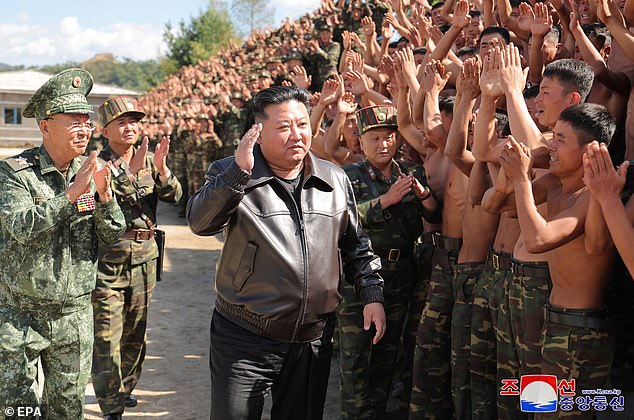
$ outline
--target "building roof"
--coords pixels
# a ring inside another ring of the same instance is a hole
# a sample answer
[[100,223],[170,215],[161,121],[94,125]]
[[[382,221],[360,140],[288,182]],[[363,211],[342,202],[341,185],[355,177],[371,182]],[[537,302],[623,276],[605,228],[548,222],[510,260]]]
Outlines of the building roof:
[[[49,79],[52,77],[52,74],[31,70],[23,70],[19,71],[14,71],[0,72],[0,92],[23,93],[33,93]],[[96,83],[94,83],[90,95],[101,95],[105,96],[124,95],[128,95],[139,96],[140,92],[122,88],[116,86]]]

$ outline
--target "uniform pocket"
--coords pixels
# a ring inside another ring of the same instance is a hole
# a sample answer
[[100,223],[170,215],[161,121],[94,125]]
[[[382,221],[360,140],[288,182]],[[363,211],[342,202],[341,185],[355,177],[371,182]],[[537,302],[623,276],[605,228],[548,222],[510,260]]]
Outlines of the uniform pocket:
[[252,274],[254,270],[255,259],[258,247],[254,242],[248,242],[243,253],[239,264],[239,268],[234,281],[236,287],[239,292],[243,289],[248,279]]

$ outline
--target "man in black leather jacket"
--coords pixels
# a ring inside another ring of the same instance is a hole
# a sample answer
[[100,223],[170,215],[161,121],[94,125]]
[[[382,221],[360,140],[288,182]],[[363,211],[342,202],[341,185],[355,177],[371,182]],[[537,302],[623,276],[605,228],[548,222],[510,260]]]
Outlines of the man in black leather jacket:
[[353,284],[364,304],[364,329],[375,328],[374,343],[378,342],[385,330],[385,314],[383,310],[383,281],[379,275],[380,259],[373,254],[368,237],[361,228],[351,184],[343,170],[310,154],[311,132],[308,108],[309,92],[296,87],[273,87],[257,93],[252,102],[256,123],[241,140],[234,156],[213,163],[206,174],[206,184],[188,201],[187,218],[191,230],[198,235],[210,235],[224,231],[225,244],[217,269],[215,286],[217,295],[211,328],[210,366],[212,383],[211,400],[211,419],[260,418],[265,396],[272,390],[272,418],[303,419],[322,419],[331,358],[335,308],[341,299],[339,284],[342,275]]

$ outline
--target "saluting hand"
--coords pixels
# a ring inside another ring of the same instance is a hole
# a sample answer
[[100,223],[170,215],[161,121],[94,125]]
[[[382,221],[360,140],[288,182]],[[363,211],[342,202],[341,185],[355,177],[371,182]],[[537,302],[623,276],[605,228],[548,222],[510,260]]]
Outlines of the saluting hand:
[[235,151],[235,160],[237,165],[243,170],[249,172],[254,168],[254,161],[253,148],[260,135],[262,128],[262,123],[256,123],[251,128],[241,139]]

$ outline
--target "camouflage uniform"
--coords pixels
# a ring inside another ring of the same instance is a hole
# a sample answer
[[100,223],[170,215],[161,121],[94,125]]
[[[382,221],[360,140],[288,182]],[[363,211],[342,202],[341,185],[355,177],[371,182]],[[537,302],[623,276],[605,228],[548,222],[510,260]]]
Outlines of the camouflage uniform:
[[452,282],[454,304],[451,316],[451,391],[455,417],[459,419],[470,418],[472,413],[470,390],[470,369],[471,325],[471,315],[473,307],[475,286],[484,268],[484,264],[480,262],[467,262],[456,265]]
[[[186,151],[187,143],[192,133],[190,130],[182,128],[177,128],[172,142],[170,146],[172,158],[170,161],[170,167],[172,172],[182,186],[187,186],[189,183],[187,175],[188,175],[189,159]],[[184,217],[187,203],[189,197],[187,189],[186,187],[178,203],[179,211],[179,217]]]
[[[341,52],[341,47],[339,43],[335,41],[331,41],[326,47],[320,44],[320,48],[316,51],[310,52],[307,57],[308,65],[308,73],[312,75],[312,85],[311,87],[313,91],[320,91],[324,83],[329,77],[338,73],[338,65]],[[323,21],[317,21],[315,26],[318,31],[332,31],[332,27]]]
[[[512,276],[508,279],[505,289],[505,294],[499,307],[496,332],[497,336],[497,385],[501,385],[501,379],[518,378],[524,374],[538,374],[541,370],[541,338],[544,315],[544,306],[548,301],[550,290],[550,281],[547,263],[542,262],[530,263],[519,261],[512,259]],[[513,419],[528,418],[529,416],[521,412],[518,398],[514,396],[502,396],[498,395],[498,418],[503,419]]]
[[[181,197],[181,187],[176,177],[171,174],[165,185],[161,183],[152,152],[148,152],[144,165],[132,182],[129,176],[129,165],[108,146],[99,155],[105,160],[111,161],[115,168],[110,186],[125,216],[127,232],[114,243],[108,245],[99,242],[99,259],[96,288],[91,296],[94,313],[94,344],[92,381],[101,410],[105,415],[124,412],[124,400],[133,391],[139,380],[145,355],[147,315],[150,300],[156,283],[157,261],[159,254],[152,230],[156,222],[156,211],[158,200],[175,202]],[[108,122],[115,119],[106,118]]]
[[451,317],[453,306],[452,278],[457,261],[458,254],[462,241],[456,238],[445,238],[436,233],[433,240],[436,248],[432,261],[433,268],[424,310],[418,327],[416,349],[413,368],[413,382],[410,409],[410,419],[418,418],[447,419],[452,417],[453,409],[451,395],[450,350],[451,334]]
[[[606,309],[572,309],[554,308],[547,304],[546,315],[543,330],[543,343],[541,373],[556,375],[558,380],[564,379],[568,380],[575,379],[577,396],[580,390],[589,390],[605,387],[613,357],[615,342],[615,337],[608,322]],[[594,419],[596,414],[593,410],[583,411],[579,410],[577,402],[572,411],[565,411],[559,410],[552,413],[542,413],[534,417],[538,419],[553,419],[571,416],[575,418]],[[588,326],[579,326],[584,324]]]
[[222,142],[221,157],[232,156],[242,136],[246,120],[246,107],[239,109],[232,105],[229,105],[227,110],[220,117],[221,125],[219,128],[219,136]]
[[[92,381],[102,412],[106,414],[123,412],[123,403],[126,396],[130,394],[138,382],[145,353],[147,311],[156,280],[156,260],[159,252],[153,238],[136,240],[122,237],[111,245],[100,243],[97,285],[92,297],[95,322],[95,337]],[[181,194],[181,186],[173,174],[165,185],[161,185],[152,154],[148,152],[144,170],[140,170],[134,183],[122,183],[121,178],[112,180],[112,188],[125,215],[128,232],[148,232],[149,226],[139,214],[136,206],[132,206],[128,200],[138,200],[144,213],[155,224],[157,200],[176,202]],[[128,164],[108,147],[100,155],[105,159],[113,161],[123,175],[128,168]]]
[[[0,182],[2,189],[0,196],[0,414],[8,417],[7,407],[29,406],[34,407],[40,404],[37,364],[41,359],[44,376],[44,415],[51,419],[82,419],[85,388],[88,382],[92,347],[92,312],[90,304],[90,292],[94,288],[97,257],[97,237],[106,242],[113,242],[125,228],[123,215],[115,199],[102,203],[95,198],[96,186],[92,180],[87,191],[71,204],[66,194],[85,158],[75,156],[64,173],[59,172],[44,144],[38,148],[29,149],[17,156],[0,161]],[[35,92],[23,110],[23,117],[35,117],[38,122],[59,113],[72,114],[87,114],[93,112],[85,97],[92,89],[92,76],[84,69],[68,69],[54,76]],[[48,138],[50,148],[59,138]]]
[[204,132],[191,136],[195,143],[189,145],[187,149],[191,167],[189,179],[188,192],[191,197],[205,182],[205,174],[211,163],[216,160],[221,159],[220,152],[222,143],[218,137],[214,132]]
[[383,268],[380,273],[384,280],[385,309],[387,322],[386,334],[375,346],[371,344],[373,331],[363,331],[363,304],[350,285],[344,286],[342,292],[343,299],[337,310],[337,317],[341,333],[340,340],[341,362],[342,418],[369,419],[381,418],[385,411],[396,360],[400,345],[402,331],[408,308],[403,302],[409,300],[419,277],[414,250],[415,239],[423,232],[422,217],[437,220],[437,215],[426,212],[419,199],[411,192],[399,203],[382,211],[378,196],[386,193],[401,174],[413,173],[423,185],[427,186],[424,170],[422,166],[393,161],[390,180],[386,178],[367,161],[344,167],[351,181],[357,201],[357,208],[365,230],[372,241],[374,252],[382,258]]
[[498,313],[500,302],[504,294],[504,286],[511,275],[511,255],[490,250],[481,275],[476,282],[471,317],[471,338],[469,367],[470,373],[472,418],[484,420],[497,418],[497,410],[496,401],[499,397],[499,388],[496,373],[497,348],[496,343],[496,333]]
[[432,270],[432,257],[434,253],[433,232],[424,232],[420,241],[416,246],[416,250],[415,255],[418,261],[419,273],[418,277],[414,285],[413,291],[409,299],[408,312],[403,330],[403,352],[399,372],[403,388],[399,404],[399,408],[403,410],[409,410],[412,386],[412,372],[416,343],[417,331],[425,304]]

